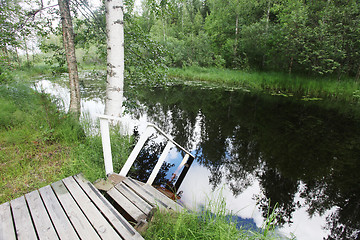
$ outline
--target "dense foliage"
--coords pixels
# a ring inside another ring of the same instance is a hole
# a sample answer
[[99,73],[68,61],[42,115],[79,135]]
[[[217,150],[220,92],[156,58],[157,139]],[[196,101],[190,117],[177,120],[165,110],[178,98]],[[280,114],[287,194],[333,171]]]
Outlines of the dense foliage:
[[[124,1],[125,7],[124,25],[125,29],[125,54],[126,78],[138,81],[162,78],[158,70],[166,65],[172,67],[194,66],[209,67],[222,67],[245,70],[275,71],[326,76],[332,75],[340,79],[344,76],[350,76],[357,81],[360,77],[360,3],[355,0],[325,0],[315,1],[293,0],[176,0],[159,2],[152,0],[143,1],[141,11],[134,10],[134,1]],[[29,40],[35,32],[38,36],[38,41],[41,51],[51,53],[53,57],[47,59],[48,63],[58,66],[65,64],[59,28],[50,22],[58,18],[56,6],[43,7],[42,1],[31,5],[25,0],[13,1],[3,0],[0,5],[0,24],[3,30],[0,34],[2,63],[0,68],[4,69],[4,62],[21,62],[17,53],[18,49],[25,52],[29,63],[29,45],[34,40]],[[73,13],[78,59],[80,63],[101,65],[105,65],[106,47],[105,10],[103,5],[96,9],[89,6],[85,1],[75,0],[70,2]]]
[[190,0],[184,1],[176,0],[159,8],[155,15],[150,0],[143,7],[142,21],[143,28],[149,32],[154,40],[161,42],[172,54],[167,58],[171,65],[178,67],[193,65],[206,66],[221,66],[238,69],[272,70],[290,73],[294,72],[321,75],[335,74],[339,78],[343,75],[349,75],[359,79],[360,71],[360,28],[360,3],[355,0],[324,0],[316,1],[294,0]]
[[[52,26],[51,20],[54,18],[41,14],[46,8],[43,7],[42,0],[38,0],[34,1],[30,0],[1,0],[0,3],[0,66],[10,67],[7,65],[15,65],[19,67],[23,65],[30,65],[32,60],[33,62],[36,49],[36,43],[38,38],[42,38],[48,35],[48,31]],[[22,55],[26,58],[25,59],[21,57]],[[32,54],[33,59],[30,58]]]
[[[163,79],[162,70],[166,67],[163,56],[164,51],[161,45],[151,39],[147,33],[140,27],[140,18],[134,12],[134,1],[124,1],[125,9],[124,13],[125,51],[125,75],[126,81],[132,81],[152,83]],[[106,61],[106,30],[105,7],[103,4],[101,7],[94,11],[88,8],[87,11],[90,15],[83,14],[76,19],[74,24],[76,34],[75,41],[76,46],[85,50],[86,52],[81,60],[86,64],[105,65]],[[81,10],[78,12],[82,13],[86,7],[77,5],[75,10]],[[44,47],[48,46],[46,43]]]

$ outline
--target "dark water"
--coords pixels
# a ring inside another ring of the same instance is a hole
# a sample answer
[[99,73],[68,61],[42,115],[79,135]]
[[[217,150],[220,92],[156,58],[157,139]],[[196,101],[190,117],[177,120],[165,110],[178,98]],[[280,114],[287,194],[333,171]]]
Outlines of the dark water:
[[[233,91],[217,88],[212,89],[199,86],[190,86],[178,85],[165,88],[144,89],[139,91],[136,98],[142,105],[130,111],[135,116],[147,116],[148,120],[156,124],[173,136],[176,141],[192,151],[196,158],[193,166],[181,188],[187,202],[192,199],[191,193],[202,191],[208,192],[208,187],[204,186],[193,187],[198,182],[209,185],[211,189],[224,188],[225,195],[231,198],[229,207],[242,215],[242,208],[250,203],[241,194],[251,194],[251,202],[256,202],[256,208],[251,210],[259,212],[264,218],[276,206],[278,212],[277,221],[284,228],[284,232],[292,232],[300,239],[360,239],[360,121],[355,111],[338,103],[324,102],[309,102],[278,96],[259,96],[239,91]],[[243,218],[256,218],[256,216],[247,216],[245,209]]]
[[[213,189],[225,197],[228,209],[232,210],[240,219],[255,223],[259,228],[269,212],[276,208],[279,231],[288,236],[292,233],[299,239],[360,239],[360,116],[355,107],[335,102],[317,101],[309,102],[291,98],[276,96],[261,96],[241,91],[199,86],[175,85],[164,87],[138,89],[136,93],[124,94],[139,105],[128,104],[128,116],[152,122],[174,137],[175,141],[191,151],[195,155],[195,159],[180,188],[182,201],[189,207],[202,204],[207,197],[211,198]],[[87,79],[82,86],[83,101],[82,106],[91,112],[102,113],[104,90],[103,84]],[[158,152],[163,147],[163,143],[155,140],[147,148],[152,154],[140,156],[143,161],[136,164],[138,179],[146,178]],[[181,156],[174,150],[157,179],[158,183],[167,179],[176,171]]]

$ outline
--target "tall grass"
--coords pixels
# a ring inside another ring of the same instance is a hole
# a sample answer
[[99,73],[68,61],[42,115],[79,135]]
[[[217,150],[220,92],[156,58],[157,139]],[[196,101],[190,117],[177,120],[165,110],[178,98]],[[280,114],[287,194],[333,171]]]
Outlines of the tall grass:
[[35,77],[43,75],[52,75],[55,73],[53,68],[51,66],[44,64],[37,64],[33,66],[25,66],[18,68],[15,69],[12,75],[15,80],[19,82],[23,82],[25,81],[27,82],[31,80]]
[[25,85],[16,84],[0,85],[0,148],[1,148],[0,161],[1,165],[0,202],[4,202],[43,185],[56,179],[61,173],[61,167],[66,161],[70,150],[68,146],[62,143],[65,141],[60,134],[66,126],[74,130],[74,134],[79,134],[75,128],[72,119],[67,118],[63,115],[57,113],[56,105],[52,104],[47,95],[37,93]]
[[261,228],[253,229],[249,229],[239,226],[236,220],[238,218],[231,212],[226,209],[225,199],[220,195],[207,201],[201,211],[193,211],[184,210],[178,213],[170,211],[164,212],[158,210],[154,215],[148,229],[144,234],[144,238],[153,240],[158,239],[170,239],[174,240],[179,239],[198,239],[231,240],[236,239],[240,240],[281,239],[285,238],[276,233],[276,211],[270,213],[264,224]]
[[[106,177],[104,164],[101,135],[98,133],[95,134],[87,135],[85,139],[75,147],[71,150],[71,161],[65,166],[62,169],[67,177],[68,176],[76,174],[82,172],[87,179],[92,182],[100,178]],[[112,155],[114,172],[120,172],[121,168],[125,163],[128,157],[133,146],[133,139],[126,136],[121,135],[119,130],[117,126],[111,128],[111,134],[110,132]]]
[[[34,77],[43,76],[51,76],[63,73],[65,73],[68,71],[66,67],[53,66],[43,63],[36,63],[36,64],[29,66],[23,66],[19,68],[15,68],[9,76],[5,76],[8,78],[11,76],[15,81],[20,82],[26,82],[33,81]],[[106,70],[106,65],[90,65],[82,64],[78,66],[79,71],[84,70]],[[0,77],[0,82],[2,82],[1,79]],[[1,68],[0,71],[1,73]]]
[[[28,86],[16,83],[5,85],[0,85],[0,175],[1,179],[0,186],[0,203],[7,201],[68,176],[82,172],[88,179],[92,181],[105,176],[103,161],[101,139],[99,134],[87,134],[91,132],[83,127],[89,124],[81,124],[76,119],[57,109],[56,100],[45,94],[36,92]],[[133,141],[128,137],[122,137],[116,129],[112,133],[112,145],[115,170],[118,171],[127,158]]]
[[189,67],[187,68],[171,68],[168,73],[170,77],[178,77],[190,80],[214,82],[223,84],[232,87],[239,87],[247,89],[251,91],[260,91],[272,94],[297,95],[303,98],[330,98],[357,102],[360,98],[360,84],[351,79],[346,79],[339,81],[334,78],[317,77],[319,78],[296,75],[289,75],[284,73],[268,72],[248,72],[236,70],[211,68]]

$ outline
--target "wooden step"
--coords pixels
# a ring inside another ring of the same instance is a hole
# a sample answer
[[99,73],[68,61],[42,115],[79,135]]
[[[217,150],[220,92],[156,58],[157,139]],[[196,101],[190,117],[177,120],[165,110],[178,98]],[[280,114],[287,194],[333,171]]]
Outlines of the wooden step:
[[[142,220],[149,220],[153,214],[154,209],[158,208],[161,210],[169,210],[180,211],[183,209],[181,206],[153,187],[140,182],[131,178],[126,177],[122,177],[116,174],[113,174],[108,177],[108,181],[102,182],[100,187],[106,186],[107,193],[112,200],[117,203],[118,207],[130,217],[134,221],[138,223]],[[110,187],[111,184],[114,187]]]

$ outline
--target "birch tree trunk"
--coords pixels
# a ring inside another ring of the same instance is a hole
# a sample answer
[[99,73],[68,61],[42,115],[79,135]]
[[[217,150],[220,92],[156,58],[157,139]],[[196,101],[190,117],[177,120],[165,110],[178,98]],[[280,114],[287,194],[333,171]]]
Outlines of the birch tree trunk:
[[16,46],[15,48],[16,56],[16,60],[18,63],[19,69],[21,67],[21,63],[18,52],[18,48]]
[[[271,6],[271,0],[268,1],[268,6],[266,15],[266,19],[265,34],[265,50],[267,46],[268,33],[269,29],[270,14]],[[264,52],[262,62],[262,66],[264,69],[266,60],[266,55]]]
[[234,56],[234,60],[236,59],[237,53],[238,42],[239,26],[239,14],[236,14],[236,18],[235,33],[235,39],[233,52]]
[[123,11],[123,0],[105,0],[106,14],[107,42],[107,87],[106,91],[105,114],[111,116],[120,117],[122,112],[122,105],[124,82],[124,34]]
[[27,62],[26,65],[29,66],[30,65],[30,61],[29,56],[27,44],[25,37],[23,37],[24,42],[24,46],[26,55]]
[[68,66],[69,76],[70,100],[69,113],[73,113],[79,117],[80,111],[80,94],[79,81],[75,51],[73,27],[70,12],[69,4],[69,0],[58,0],[59,9],[60,9],[63,37],[63,42],[66,54],[66,58]]

